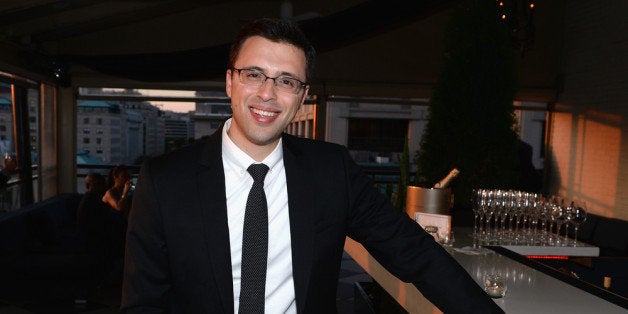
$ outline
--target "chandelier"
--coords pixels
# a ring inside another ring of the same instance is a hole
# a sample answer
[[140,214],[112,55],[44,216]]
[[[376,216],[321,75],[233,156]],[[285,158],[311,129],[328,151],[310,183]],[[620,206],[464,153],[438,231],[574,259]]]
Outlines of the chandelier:
[[535,7],[534,1],[524,0],[496,0],[496,7],[498,18],[508,26],[512,43],[515,48],[523,55],[526,50],[533,44],[535,36],[535,28],[533,22]]

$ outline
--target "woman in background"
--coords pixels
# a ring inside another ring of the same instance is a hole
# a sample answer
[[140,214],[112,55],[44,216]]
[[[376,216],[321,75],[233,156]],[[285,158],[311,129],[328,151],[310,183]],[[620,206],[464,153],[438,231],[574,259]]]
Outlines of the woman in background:
[[132,184],[130,173],[126,166],[122,165],[118,165],[112,169],[111,174],[113,186],[109,188],[101,200],[118,212],[122,213],[126,219],[128,216],[131,205],[129,194]]

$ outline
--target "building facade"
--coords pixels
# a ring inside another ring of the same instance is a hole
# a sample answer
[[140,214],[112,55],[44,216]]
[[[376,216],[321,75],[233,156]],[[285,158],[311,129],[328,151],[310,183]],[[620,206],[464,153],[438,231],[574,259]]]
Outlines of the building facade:
[[[113,102],[90,100],[77,102],[77,150],[92,157],[98,158],[105,164],[131,164],[138,158],[143,155],[144,131],[142,115],[135,111],[121,108],[119,104]],[[96,160],[92,158],[88,160]]]
[[231,117],[232,113],[230,103],[224,92],[217,92],[204,91],[195,93],[197,97],[207,97],[214,98],[214,101],[210,100],[206,101],[196,102],[194,111],[191,118],[194,124],[194,138],[200,138],[208,136],[214,133],[224,121]]
[[[165,121],[164,112],[157,107],[147,102],[123,102],[121,104],[122,108],[132,110],[135,112],[139,113],[142,120],[141,135],[144,140],[140,143],[141,149],[140,156],[154,156],[162,154],[165,152]],[[134,159],[129,163],[135,163]]]
[[165,123],[165,139],[166,151],[170,151],[187,144],[194,139],[194,123],[191,118],[192,113],[181,113],[169,111],[164,111]]

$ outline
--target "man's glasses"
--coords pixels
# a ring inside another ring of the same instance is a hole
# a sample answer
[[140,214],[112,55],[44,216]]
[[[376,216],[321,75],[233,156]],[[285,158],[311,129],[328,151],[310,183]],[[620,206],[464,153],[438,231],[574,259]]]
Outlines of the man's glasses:
[[244,69],[232,68],[232,70],[239,72],[239,76],[240,82],[244,84],[258,87],[265,83],[267,79],[271,79],[274,81],[274,85],[279,91],[297,94],[301,91],[303,87],[307,85],[307,84],[295,78],[288,76],[269,77],[262,72],[256,69]]

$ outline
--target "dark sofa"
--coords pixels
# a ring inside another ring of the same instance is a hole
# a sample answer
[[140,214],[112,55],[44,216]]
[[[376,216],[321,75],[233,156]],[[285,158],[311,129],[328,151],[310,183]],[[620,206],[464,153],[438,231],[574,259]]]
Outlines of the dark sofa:
[[[569,270],[571,275],[576,275],[579,279],[595,286],[602,288],[606,277],[610,278],[611,286],[605,289],[615,295],[622,296],[624,305],[628,296],[628,274],[626,271],[628,268],[628,222],[620,219],[605,217],[589,213],[586,221],[578,228],[578,241],[585,242],[596,246],[600,248],[600,257],[582,257],[572,258],[567,261],[546,261],[543,263],[552,264],[555,269]],[[569,225],[568,234],[572,239],[574,236],[574,230],[573,226]]]
[[[628,257],[628,221],[612,218],[605,217],[589,213],[587,219],[578,229],[578,241],[582,241],[591,244],[600,248],[600,256],[605,257]],[[572,239],[574,236],[574,229],[571,223],[568,227],[568,234]]]
[[78,231],[76,223],[76,212],[81,198],[81,194],[62,194],[0,216],[0,277],[3,281],[0,285],[0,296],[17,304],[32,302],[44,299],[77,299],[87,292],[94,283],[93,276],[90,276],[96,262],[88,253],[83,240]]

